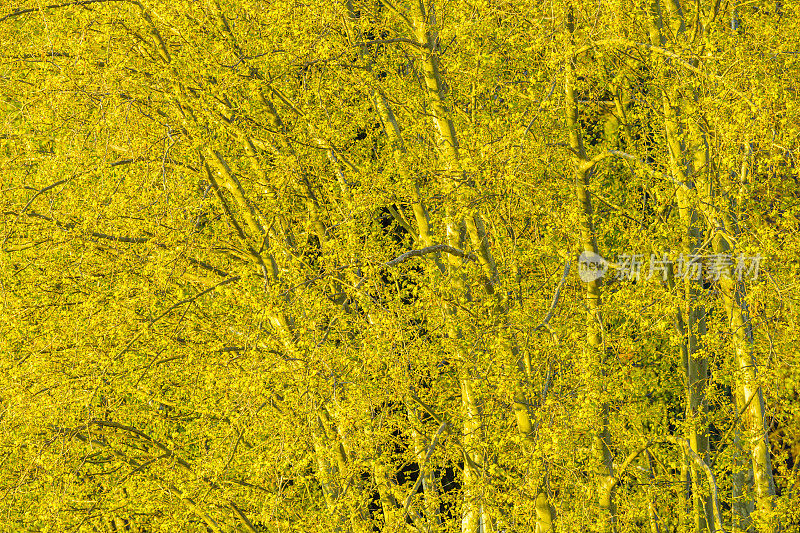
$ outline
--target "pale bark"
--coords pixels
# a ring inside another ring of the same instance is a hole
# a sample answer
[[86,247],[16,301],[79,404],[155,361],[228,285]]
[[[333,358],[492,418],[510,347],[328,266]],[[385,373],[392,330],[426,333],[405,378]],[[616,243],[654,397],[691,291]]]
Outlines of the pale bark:
[[[329,456],[327,445],[327,437],[321,420],[319,415],[314,415],[311,419],[309,424],[315,453],[317,476],[320,481],[328,509],[335,510],[340,491],[336,478],[336,472],[334,464]],[[341,517],[337,517],[337,522],[341,523]]]
[[[774,533],[780,530],[778,518],[774,512],[775,487],[773,478],[765,403],[757,371],[757,365],[750,321],[744,300],[745,296],[744,287],[731,277],[724,277],[719,280],[720,292],[728,319],[728,326],[732,334],[733,354],[737,372],[737,393],[742,401],[743,436],[748,446],[751,460],[756,506],[759,513],[759,530],[764,533]],[[714,253],[730,253],[731,247],[723,232],[718,232],[714,240]]]
[[554,514],[553,509],[548,500],[547,495],[543,492],[539,492],[536,497],[535,504],[536,522],[534,528],[534,533],[555,533],[554,518]]
[[738,391],[736,391],[737,399],[733,405],[734,416],[732,422],[737,426],[734,430],[732,478],[731,489],[731,513],[732,533],[741,533],[749,531],[752,523],[751,515],[755,509],[752,498],[748,495],[752,492],[752,467],[750,461],[746,460],[746,455],[741,442],[741,432],[739,414],[742,401],[738,400]]
[[439,511],[440,499],[433,471],[428,462],[428,449],[432,443],[428,443],[420,430],[423,422],[417,413],[417,409],[409,402],[406,406],[408,417],[412,425],[412,443],[419,471],[423,493],[423,508],[428,530],[432,532],[438,532],[443,527]]
[[[700,347],[705,330],[705,311],[698,301],[701,289],[697,280],[691,279],[684,274],[683,294],[684,306],[676,323],[677,332],[681,339],[680,349],[686,380],[686,435],[694,452],[706,459],[708,454],[708,438],[705,419],[707,407],[705,398],[708,375],[708,362]],[[676,194],[682,233],[681,251],[687,258],[698,254],[702,245],[702,237],[697,209],[692,205],[694,186],[692,179],[695,168],[703,168],[707,162],[705,151],[699,149],[698,145],[705,142],[697,128],[692,128],[694,161],[686,157],[687,148],[682,139],[681,97],[671,81],[671,67],[663,77],[662,106],[664,117],[664,129],[670,157],[670,167],[673,179],[680,184]],[[688,476],[687,481],[691,483],[691,507],[695,530],[700,531],[714,529],[709,497],[701,498],[702,489],[697,469],[687,456],[682,467],[682,477]],[[654,0],[651,6],[650,21],[650,37],[652,46],[663,46],[665,41],[663,20],[658,0]],[[669,5],[673,31],[677,40],[681,40],[685,29],[682,10],[679,0],[670,0]],[[671,279],[671,289],[675,286]]]
[[[719,282],[722,299],[732,332],[734,360],[739,372],[737,383],[738,393],[744,405],[744,425],[747,441],[753,444],[750,452],[757,507],[761,516],[760,531],[773,533],[780,528],[774,513],[774,503],[775,489],[773,480],[764,400],[757,376],[751,327],[744,300],[744,288],[729,276],[722,276]],[[711,182],[699,187],[698,202],[712,228],[723,228],[714,234],[713,249],[716,254],[728,254],[732,249],[727,236],[735,233],[736,228],[730,216],[719,216],[710,208],[711,194]],[[709,162],[707,141],[697,125],[691,124],[690,137],[695,142],[693,163],[695,172],[705,169]],[[673,107],[665,100],[666,127],[673,163],[677,160],[676,155],[678,133],[674,119]],[[690,387],[694,386],[693,378],[703,379],[696,374],[707,370],[705,365],[696,372],[689,371]],[[680,175],[675,175],[680,181],[686,183],[686,179],[680,179]],[[682,201],[688,205],[688,197]],[[728,211],[730,206],[724,206]]]
[[[206,165],[207,174],[224,209],[229,220],[236,229],[241,242],[248,251],[250,258],[264,276],[268,297],[275,299],[274,289],[280,285],[278,263],[270,253],[261,251],[270,249],[269,237],[265,224],[247,197],[244,189],[221,154],[208,147],[205,151],[206,160],[217,170],[219,177]],[[342,491],[340,478],[348,470],[350,462],[337,427],[325,406],[321,406],[310,422],[311,435],[317,464],[317,475],[323,490],[328,508],[333,512],[337,532],[344,527],[344,508],[339,499]],[[319,213],[319,204],[299,156],[285,136],[276,135],[277,150],[291,156],[300,171],[300,180],[293,184],[304,199],[309,220],[323,248],[330,239]],[[287,352],[295,359],[301,359],[300,349],[296,342],[293,320],[276,304],[267,315],[269,321]],[[273,103],[261,90],[258,95],[263,106],[264,117],[275,132],[282,132],[286,129]],[[265,176],[259,172],[253,141],[237,128],[231,128],[243,144],[254,171],[266,186]],[[217,23],[233,48],[242,52],[218,4],[213,1],[212,6]],[[352,521],[356,531],[366,531],[369,520],[366,505],[356,501],[354,508],[356,519]],[[238,209],[234,211],[223,196],[223,189],[229,193]],[[298,110],[278,91],[271,88],[275,95],[283,100],[291,109]],[[361,484],[360,478],[352,481],[358,492]],[[248,231],[238,222],[237,215],[242,218]],[[287,291],[284,300],[290,296]]]
[[[447,168],[446,190],[456,190],[459,181],[465,178],[459,154],[455,128],[442,94],[442,82],[435,46],[435,28],[431,25],[432,1],[427,9],[421,0],[411,0],[410,20],[416,42],[422,44],[422,68],[425,80],[427,101],[436,131],[437,142]],[[475,396],[473,388],[474,379],[468,370],[460,377],[464,428],[464,449],[462,533],[475,533],[493,531],[493,521],[482,504],[480,484],[484,474],[475,468],[474,464],[484,464],[484,458],[480,448],[483,430],[480,402]],[[482,222],[469,212],[461,221],[453,206],[449,205],[446,210],[445,222],[448,245],[455,248],[462,248],[460,227],[465,227],[481,252],[480,259],[485,271],[491,268],[493,263],[486,254],[487,250]],[[456,301],[467,296],[463,270],[453,256],[448,255],[448,264],[453,276],[453,297]],[[455,321],[456,309],[449,305],[446,313],[450,318],[450,335],[455,339],[461,339],[462,333]],[[468,353],[460,353],[460,360],[469,361]],[[484,285],[491,294],[491,281],[487,280]],[[461,187],[458,194],[463,197],[465,188]]]
[[[455,128],[442,94],[443,82],[440,76],[436,46],[433,2],[429,3],[427,14],[422,0],[412,0],[411,20],[416,41],[423,45],[423,70],[430,108],[437,134],[438,144],[448,168],[449,188],[454,189],[459,185],[459,181],[469,181],[461,164]],[[457,221],[455,212],[448,207],[446,222],[449,245],[460,246],[458,226],[464,225],[472,245],[478,250],[478,258],[482,268],[486,293],[493,297],[495,308],[502,317],[509,304],[493,289],[499,278],[497,267],[489,247],[489,241],[480,212],[476,209],[468,210],[463,219]],[[493,521],[484,505],[477,506],[474,486],[481,477],[466,460],[464,469],[465,489],[465,507],[462,532],[493,531]],[[462,397],[465,415],[464,439],[465,447],[470,448],[474,438],[482,432],[479,403],[472,392],[471,378],[465,377],[462,381]],[[519,382],[514,395],[513,407],[518,429],[525,437],[525,442],[532,445],[532,428],[528,404]],[[553,531],[553,517],[549,501],[546,506],[538,505],[536,513],[538,527],[543,528],[546,523],[548,530]],[[464,201],[470,196],[469,187],[458,187],[458,195]],[[508,339],[500,338],[500,344],[510,348],[514,354],[519,352]],[[481,464],[485,459],[480,453],[471,458],[474,463]],[[418,225],[426,224],[427,218],[417,213]],[[546,493],[538,492],[537,501],[547,501]],[[500,336],[505,337],[505,328],[501,324]],[[520,364],[520,377],[525,375]],[[456,266],[450,257],[451,269]],[[394,131],[390,136],[400,137]]]
[[648,520],[650,528],[650,533],[661,533],[661,527],[656,505],[654,499],[653,480],[655,476],[654,475],[650,450],[646,450],[648,469],[647,467],[648,479],[647,499],[648,511]]
[[[585,329],[587,344],[582,369],[592,410],[591,419],[595,423],[592,433],[596,491],[599,514],[599,527],[601,531],[616,532],[616,512],[613,501],[614,481],[613,457],[610,447],[610,436],[608,424],[608,404],[603,398],[605,394],[603,387],[604,380],[602,369],[605,351],[602,328],[601,295],[602,279],[587,281],[584,299],[587,312]],[[580,233],[580,247],[583,252],[598,254],[593,210],[589,188],[594,163],[587,157],[578,120],[578,105],[574,90],[574,76],[573,55],[567,59],[565,82],[565,107],[569,146],[573,154],[575,189],[578,206],[578,218]],[[570,21],[570,32],[575,30]]]

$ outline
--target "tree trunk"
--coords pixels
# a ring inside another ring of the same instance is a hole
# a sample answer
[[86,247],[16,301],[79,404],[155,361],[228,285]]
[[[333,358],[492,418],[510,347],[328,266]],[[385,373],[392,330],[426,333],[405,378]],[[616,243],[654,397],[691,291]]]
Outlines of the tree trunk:
[[[587,343],[583,364],[583,371],[591,413],[590,418],[596,424],[592,430],[596,491],[598,500],[600,532],[616,532],[616,512],[613,499],[614,485],[613,457],[610,447],[610,435],[608,423],[608,405],[604,398],[606,381],[604,375],[605,349],[603,337],[603,319],[601,309],[601,297],[602,277],[586,282],[585,304],[587,311],[585,332]],[[593,165],[586,154],[578,121],[578,105],[574,90],[574,75],[573,58],[569,56],[566,68],[565,88],[566,98],[566,117],[570,148],[574,155],[575,189],[578,206],[578,217],[580,232],[580,249],[586,254],[596,258],[599,254],[594,223],[594,216],[589,188]],[[570,22],[569,32],[575,31]]]

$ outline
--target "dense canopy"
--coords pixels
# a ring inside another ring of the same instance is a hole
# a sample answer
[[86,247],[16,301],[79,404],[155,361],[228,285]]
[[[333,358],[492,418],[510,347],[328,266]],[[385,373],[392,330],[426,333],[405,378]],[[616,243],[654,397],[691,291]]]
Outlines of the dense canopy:
[[800,181],[796,161],[800,131],[800,4],[795,0],[716,1],[332,0],[88,0],[53,3],[19,0],[0,6],[0,238],[0,531],[538,532],[791,531],[800,527],[800,338]]

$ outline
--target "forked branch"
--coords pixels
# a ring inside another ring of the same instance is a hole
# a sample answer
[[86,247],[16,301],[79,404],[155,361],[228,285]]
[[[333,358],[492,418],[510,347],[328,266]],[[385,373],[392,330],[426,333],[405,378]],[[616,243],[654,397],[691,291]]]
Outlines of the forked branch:
[[409,251],[391,260],[384,264],[385,267],[393,267],[398,265],[415,257],[421,257],[430,253],[443,252],[462,258],[468,261],[477,261],[478,258],[473,254],[453,247],[445,244],[438,244],[419,249]]

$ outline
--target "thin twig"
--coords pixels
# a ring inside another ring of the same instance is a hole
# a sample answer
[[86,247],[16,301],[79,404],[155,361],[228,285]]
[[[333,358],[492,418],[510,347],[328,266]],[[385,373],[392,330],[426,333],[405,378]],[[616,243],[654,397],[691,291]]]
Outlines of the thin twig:
[[549,310],[542,322],[534,328],[534,331],[538,331],[539,329],[546,328],[549,330],[548,324],[553,315],[559,299],[561,291],[565,283],[570,270],[570,263],[568,259],[565,262],[563,274],[554,294]]
[[409,44],[418,48],[425,48],[425,45],[422,44],[410,39],[406,38],[391,38],[389,39],[379,39],[357,43],[357,46],[366,46],[380,44],[385,44],[400,43]]
[[82,6],[96,3],[117,2],[130,2],[130,0],[81,0],[77,1],[67,2],[60,4],[47,5],[41,8],[34,8],[18,9],[0,18],[0,23],[10,18],[33,12],[39,11],[42,9],[53,9],[72,6]]
[[417,479],[414,485],[409,492],[404,504],[406,515],[403,516],[401,520],[403,520],[410,514],[409,511],[412,497],[418,489],[424,477],[422,473],[428,462],[434,450],[441,433],[445,430],[448,424],[445,420],[440,426],[433,438],[429,446],[425,457],[422,463],[419,467],[420,474]]
[[158,316],[150,320],[148,327],[143,329],[129,341],[126,345],[112,360],[116,360],[126,353],[129,348],[156,322],[168,314],[173,310],[183,304],[190,303],[204,295],[224,285],[241,280],[241,276],[237,275],[226,279],[214,285],[190,298],[187,298],[175,303]]
[[[479,259],[473,254],[453,247],[445,244],[438,244],[419,249],[411,250],[383,264],[382,267],[386,268],[390,267],[394,267],[415,257],[422,257],[428,254],[441,252],[445,252],[455,256],[460,257],[468,261],[476,261]],[[367,279],[364,276],[353,289],[357,290],[360,289]]]
[[455,256],[463,258],[469,261],[477,261],[477,257],[473,254],[453,247],[445,244],[438,244],[415,250],[411,250],[384,264],[385,267],[394,267],[414,257],[421,257],[427,254],[439,252],[445,252]]
[[558,75],[563,71],[564,67],[562,66],[558,73],[554,76],[553,81],[549,90],[547,97],[541,101],[539,107],[523,133],[522,137],[524,138],[528,133],[543,109],[545,105],[551,98],[557,83]]

